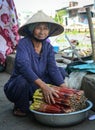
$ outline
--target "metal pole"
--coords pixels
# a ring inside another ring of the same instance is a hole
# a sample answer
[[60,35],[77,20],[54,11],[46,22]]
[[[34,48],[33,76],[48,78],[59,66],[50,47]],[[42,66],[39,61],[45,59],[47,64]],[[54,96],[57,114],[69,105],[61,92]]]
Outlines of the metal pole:
[[88,21],[90,34],[91,40],[92,49],[92,53],[94,64],[95,62],[95,41],[94,30],[91,16],[90,8],[88,7],[86,7],[86,12],[88,17]]

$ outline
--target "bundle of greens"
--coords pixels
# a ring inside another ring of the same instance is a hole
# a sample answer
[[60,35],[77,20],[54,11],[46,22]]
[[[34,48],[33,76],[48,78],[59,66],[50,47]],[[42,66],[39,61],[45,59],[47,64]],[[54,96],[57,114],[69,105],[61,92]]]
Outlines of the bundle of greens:
[[30,106],[31,111],[32,110],[35,110],[40,112],[51,113],[67,113],[77,111],[85,108],[86,107],[86,103],[87,99],[84,94],[84,91],[82,90],[71,89],[69,88],[63,87],[65,88],[55,86],[54,89],[56,89],[58,92],[59,98],[54,97],[56,98],[54,98],[56,103],[54,104],[49,104],[45,102],[43,94],[41,90],[41,89],[36,90],[33,97],[34,101]]

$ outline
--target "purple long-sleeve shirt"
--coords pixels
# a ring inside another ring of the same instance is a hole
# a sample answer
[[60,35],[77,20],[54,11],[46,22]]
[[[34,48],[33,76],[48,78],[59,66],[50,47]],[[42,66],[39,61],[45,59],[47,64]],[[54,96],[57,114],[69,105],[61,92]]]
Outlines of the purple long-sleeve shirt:
[[12,79],[17,76],[22,75],[26,80],[32,84],[35,80],[39,78],[43,80],[44,81],[49,78],[52,81],[57,85],[59,85],[65,82],[64,81],[64,80],[56,64],[54,50],[53,52],[53,47],[49,42],[45,41],[43,43],[42,47],[42,51],[40,55],[35,52],[33,45],[30,39],[26,37],[27,38],[22,38],[19,42],[17,49],[17,52],[15,60],[15,66],[14,71],[12,75]]

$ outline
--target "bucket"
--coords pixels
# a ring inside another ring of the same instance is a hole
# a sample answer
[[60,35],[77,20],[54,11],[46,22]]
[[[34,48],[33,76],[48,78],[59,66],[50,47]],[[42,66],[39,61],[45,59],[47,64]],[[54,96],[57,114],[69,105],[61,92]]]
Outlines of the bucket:
[[56,54],[59,50],[59,46],[53,46],[54,50],[55,53],[56,51]]

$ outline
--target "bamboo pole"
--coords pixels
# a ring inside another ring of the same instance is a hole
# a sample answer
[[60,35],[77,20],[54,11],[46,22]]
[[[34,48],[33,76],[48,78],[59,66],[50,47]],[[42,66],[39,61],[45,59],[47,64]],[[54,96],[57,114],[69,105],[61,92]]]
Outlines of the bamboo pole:
[[90,8],[88,7],[86,7],[86,11],[88,19],[89,28],[91,40],[92,50],[92,55],[94,63],[95,63],[95,41],[94,30],[91,16]]

